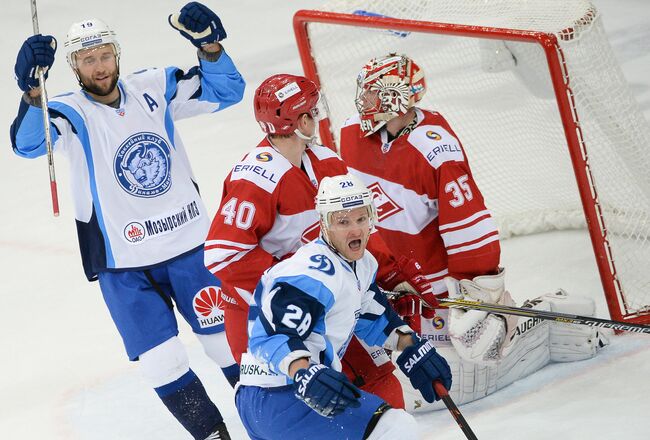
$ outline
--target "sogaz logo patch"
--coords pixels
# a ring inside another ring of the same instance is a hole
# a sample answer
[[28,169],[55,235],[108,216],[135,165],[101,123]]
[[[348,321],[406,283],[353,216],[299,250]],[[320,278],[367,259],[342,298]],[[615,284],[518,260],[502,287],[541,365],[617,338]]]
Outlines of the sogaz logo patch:
[[430,130],[426,132],[426,136],[430,139],[435,140],[437,141],[442,139],[441,135],[433,131]]
[[143,132],[131,136],[122,143],[118,149],[114,159],[114,174],[120,186],[128,193],[136,197],[149,198],[156,197],[167,192],[171,186],[171,167],[170,148],[166,141],[156,133]]

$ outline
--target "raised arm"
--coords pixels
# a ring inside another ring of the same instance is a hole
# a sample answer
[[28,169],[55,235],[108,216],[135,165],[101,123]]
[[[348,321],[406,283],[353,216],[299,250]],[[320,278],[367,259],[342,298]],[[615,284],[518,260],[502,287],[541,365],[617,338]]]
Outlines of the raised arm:
[[175,67],[166,68],[166,96],[174,119],[181,119],[201,113],[219,111],[241,101],[245,87],[245,82],[229,56],[224,52],[221,42],[227,35],[219,17],[207,7],[197,2],[190,2],[184,6],[179,14],[174,14],[169,17],[169,24],[198,49],[199,64],[186,72]]

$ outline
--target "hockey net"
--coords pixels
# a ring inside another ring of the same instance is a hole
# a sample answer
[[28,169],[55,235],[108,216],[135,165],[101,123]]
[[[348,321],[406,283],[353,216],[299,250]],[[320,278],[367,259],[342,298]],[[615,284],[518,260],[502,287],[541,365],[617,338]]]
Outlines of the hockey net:
[[371,58],[394,52],[407,54],[423,68],[429,89],[419,106],[440,111],[451,124],[464,145],[476,179],[499,226],[501,238],[553,230],[588,228],[611,318],[640,323],[650,323],[650,172],[650,128],[632,97],[606,37],[599,12],[586,0],[547,0],[540,2],[505,0],[348,0],[330,2],[320,11],[299,11],[294,18],[294,26],[305,74],[319,82],[330,106],[330,118],[320,130],[324,143],[337,146],[339,130],[346,118],[354,114],[355,79],[361,67]]

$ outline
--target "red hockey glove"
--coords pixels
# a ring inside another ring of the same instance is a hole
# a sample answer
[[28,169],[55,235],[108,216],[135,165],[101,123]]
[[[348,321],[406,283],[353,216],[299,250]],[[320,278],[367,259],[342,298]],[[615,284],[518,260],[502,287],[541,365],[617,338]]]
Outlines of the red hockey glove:
[[[423,275],[419,263],[413,259],[410,259],[401,255],[397,262],[397,269],[388,278],[387,282],[385,283],[388,290],[392,290],[398,292],[408,292],[424,299],[421,309],[421,315],[429,320],[435,316],[435,308],[438,307],[438,302],[435,296],[431,291],[431,287],[430,283]],[[402,295],[396,299],[405,298],[401,301],[406,301],[408,297],[414,295]],[[420,307],[418,306],[413,308],[419,312]],[[413,316],[415,313],[407,315],[400,316]]]
[[[427,319],[433,319],[436,315],[436,310],[439,306],[438,300],[434,294],[430,292],[422,295],[423,300],[422,303],[422,309],[421,316]],[[429,307],[431,304],[433,308]]]
[[397,295],[389,298],[389,302],[393,308],[400,317],[408,317],[421,314],[421,303],[420,298],[416,295],[411,293],[405,292],[401,292]]

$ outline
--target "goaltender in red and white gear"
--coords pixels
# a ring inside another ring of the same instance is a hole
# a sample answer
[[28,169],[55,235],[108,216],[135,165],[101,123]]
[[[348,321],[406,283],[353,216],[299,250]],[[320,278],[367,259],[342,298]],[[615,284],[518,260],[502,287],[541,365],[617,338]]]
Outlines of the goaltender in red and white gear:
[[[406,55],[390,54],[369,61],[358,74],[355,104],[358,114],[347,121],[341,130],[341,156],[352,173],[357,174],[374,193],[379,213],[377,228],[392,251],[419,262],[418,271],[429,284],[425,289],[443,297],[448,294],[493,303],[514,305],[504,286],[504,271],[498,268],[500,253],[498,231],[473,177],[463,146],[450,125],[440,113],[415,107],[426,91],[424,72]],[[450,361],[455,380],[450,394],[457,403],[465,403],[481,398],[553,361],[572,361],[592,356],[606,342],[590,328],[571,327],[527,318],[506,317],[477,311],[438,309],[432,319],[422,319],[420,328],[416,315],[407,319],[412,328],[417,328],[423,336],[431,339]],[[593,313],[593,302],[561,292],[557,295],[545,295],[527,303],[530,307],[554,310],[572,310],[586,314]],[[442,406],[428,404],[412,392],[408,382],[402,380],[407,410],[428,410]],[[418,309],[417,301],[409,302],[414,297],[398,295],[392,303],[402,314]],[[423,287],[410,276],[412,288]]]

